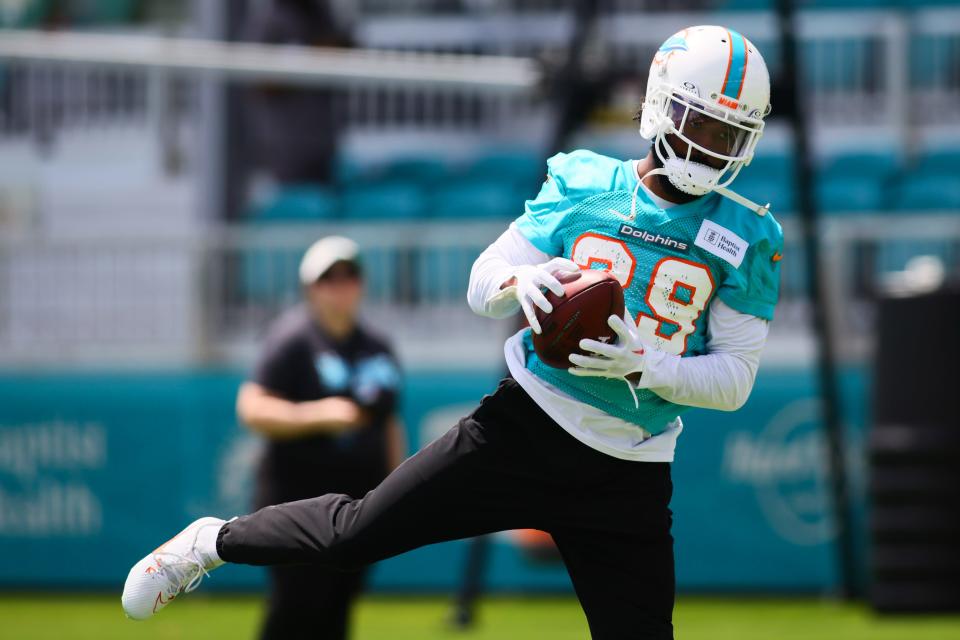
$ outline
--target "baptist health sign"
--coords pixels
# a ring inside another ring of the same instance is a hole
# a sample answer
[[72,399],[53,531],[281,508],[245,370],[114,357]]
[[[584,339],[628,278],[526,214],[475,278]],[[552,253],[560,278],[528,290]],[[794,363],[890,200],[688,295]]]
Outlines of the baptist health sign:
[[0,425],[0,476],[3,480],[0,486],[0,536],[44,538],[97,536],[103,527],[103,510],[99,497],[86,481],[87,475],[105,468],[107,460],[107,434],[103,425],[95,422],[78,423],[63,421]]
[[[236,371],[176,371],[159,374],[0,374],[0,556],[0,586],[118,587],[132,562],[193,518],[207,514],[227,517],[247,511],[259,443],[236,424],[233,399],[243,373]],[[697,410],[687,413],[674,467],[674,529],[679,588],[820,590],[835,583],[824,446],[812,378],[806,372],[764,369],[747,406],[734,414]],[[445,430],[496,386],[498,372],[459,373],[411,371],[405,381],[403,412],[413,448],[421,447]],[[379,564],[370,582],[375,589],[447,590],[456,584],[465,561],[464,542],[431,546]],[[487,582],[493,590],[570,590],[563,567],[530,563],[504,536],[494,540]],[[845,417],[855,436],[863,422],[863,376],[849,371],[843,376]],[[257,588],[264,583],[260,569],[233,568],[218,574],[211,587]]]

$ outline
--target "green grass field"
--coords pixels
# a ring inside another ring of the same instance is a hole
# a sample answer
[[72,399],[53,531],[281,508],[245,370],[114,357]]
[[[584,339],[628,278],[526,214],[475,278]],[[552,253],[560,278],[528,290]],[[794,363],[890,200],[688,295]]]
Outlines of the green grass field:
[[[119,596],[20,596],[4,595],[0,597],[0,638],[7,640],[119,639],[160,640],[228,638],[234,640],[254,637],[261,612],[260,600],[250,597],[196,595],[184,600],[154,619],[142,623],[125,620],[119,606]],[[686,640],[960,640],[960,616],[886,618],[874,616],[862,606],[849,606],[809,599],[764,599],[690,597],[680,599],[675,614],[676,637]],[[448,600],[440,598],[405,598],[367,597],[357,607],[354,640],[427,640],[434,639],[495,640],[531,639],[570,640],[588,638],[586,623],[576,601],[570,598],[490,598],[479,608],[479,625],[469,632],[455,632],[444,624],[450,612]]]

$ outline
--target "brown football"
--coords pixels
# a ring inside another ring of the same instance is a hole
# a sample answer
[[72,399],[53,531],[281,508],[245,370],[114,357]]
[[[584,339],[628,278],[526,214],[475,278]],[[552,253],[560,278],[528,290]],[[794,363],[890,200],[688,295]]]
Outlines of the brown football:
[[583,270],[577,273],[557,274],[566,294],[562,298],[547,290],[546,297],[554,308],[548,315],[536,307],[536,314],[542,329],[540,334],[533,333],[533,345],[538,356],[548,366],[565,369],[573,366],[567,357],[573,353],[584,353],[579,347],[580,340],[585,338],[615,342],[617,336],[608,326],[608,316],[615,314],[622,317],[624,313],[624,297],[621,285],[609,272],[598,270]]

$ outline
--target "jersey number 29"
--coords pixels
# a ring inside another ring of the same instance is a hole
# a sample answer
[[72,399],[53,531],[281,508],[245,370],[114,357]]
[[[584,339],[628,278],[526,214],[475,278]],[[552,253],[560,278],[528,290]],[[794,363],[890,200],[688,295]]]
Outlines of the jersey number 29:
[[[679,356],[686,350],[687,337],[696,330],[696,323],[703,311],[715,287],[711,273],[705,265],[675,257],[664,257],[654,266],[644,299],[652,314],[639,313],[636,320],[642,339],[659,350]],[[612,273],[626,290],[632,282],[636,265],[636,260],[625,242],[593,233],[587,233],[580,236],[573,245],[572,260],[583,268],[592,268],[599,264]]]

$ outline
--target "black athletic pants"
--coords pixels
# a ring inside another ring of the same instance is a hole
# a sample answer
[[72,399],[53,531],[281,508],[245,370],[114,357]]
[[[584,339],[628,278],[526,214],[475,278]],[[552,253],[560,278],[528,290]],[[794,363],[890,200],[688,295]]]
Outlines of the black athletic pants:
[[575,440],[547,416],[512,379],[507,378],[469,417],[404,463],[361,500],[337,493],[269,507],[226,524],[219,533],[218,552],[225,561],[257,565],[315,564],[347,571],[428,544],[508,529],[533,528],[551,532],[567,566],[594,639],[672,638],[674,582],[670,502],[672,487],[669,464],[630,462],[604,455]]

